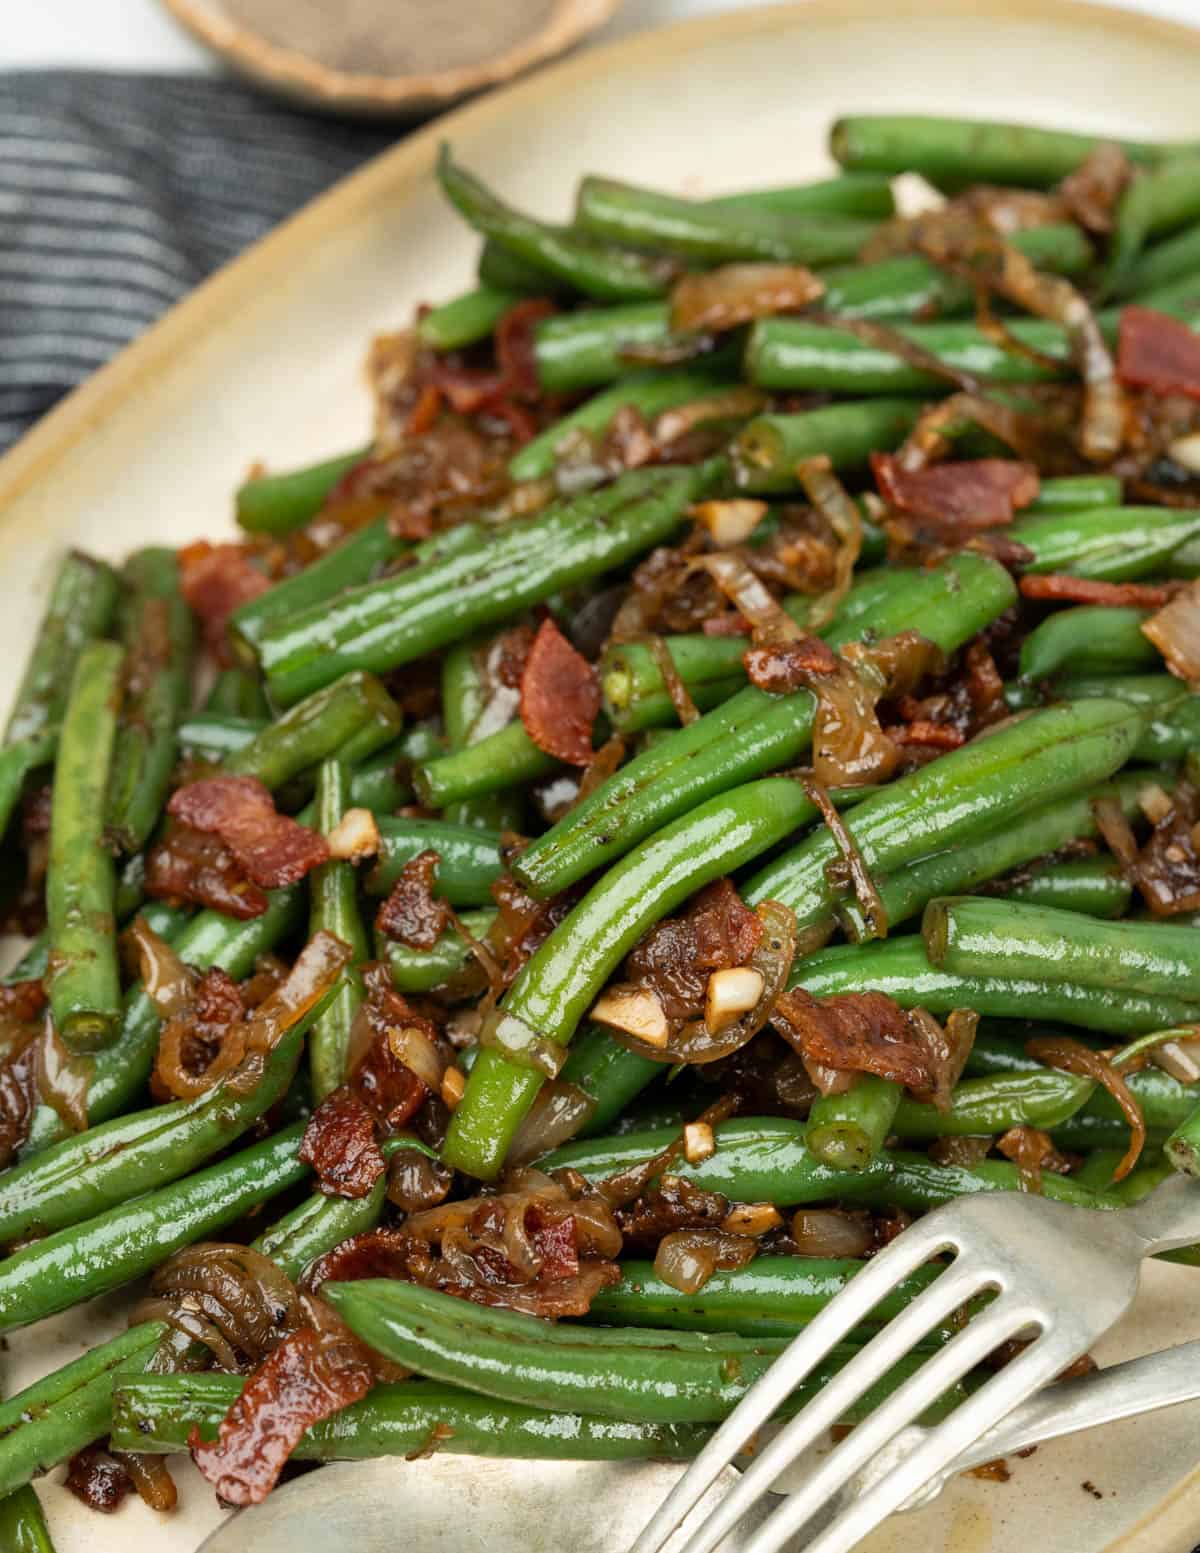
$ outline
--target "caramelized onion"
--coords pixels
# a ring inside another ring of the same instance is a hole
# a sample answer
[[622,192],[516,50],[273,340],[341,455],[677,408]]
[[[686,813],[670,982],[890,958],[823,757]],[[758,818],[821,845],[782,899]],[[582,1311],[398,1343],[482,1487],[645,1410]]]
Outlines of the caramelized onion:
[[509,1166],[520,1166],[558,1147],[576,1135],[589,1120],[596,1107],[595,1100],[578,1087],[559,1078],[544,1083],[519,1126],[506,1156]]
[[196,973],[184,963],[167,942],[150,927],[143,917],[137,916],[126,932],[136,949],[140,975],[145,991],[162,1019],[168,1020],[185,1012],[190,1005],[197,980]]
[[1142,625],[1141,630],[1161,652],[1170,671],[1194,687],[1200,684],[1200,581],[1194,581]]
[[407,1214],[429,1209],[443,1202],[448,1195],[453,1184],[453,1172],[417,1148],[400,1148],[389,1161],[387,1176],[387,1199]]
[[718,332],[729,330],[757,319],[799,311],[821,296],[825,289],[821,279],[802,266],[773,263],[744,263],[724,265],[709,271],[686,274],[675,284],[671,294],[671,327],[676,330]]
[[874,1231],[870,1215],[865,1212],[803,1207],[797,1210],[792,1218],[791,1236],[799,1255],[837,1259],[862,1257],[874,1246]]
[[254,1011],[244,1024],[245,1057],[230,1082],[231,1089],[238,1094],[249,1093],[258,1083],[270,1053],[288,1031],[306,1015],[333,986],[352,955],[350,947],[330,933],[321,929],[310,939],[293,966],[285,982]]
[[684,1294],[695,1294],[717,1269],[735,1270],[748,1264],[756,1256],[757,1246],[753,1238],[712,1229],[682,1230],[666,1235],[659,1243],[653,1263],[656,1275],[664,1282]]
[[147,1507],[160,1513],[166,1513],[175,1509],[178,1498],[177,1488],[165,1461],[161,1456],[139,1452],[118,1451],[114,1453],[125,1469],[139,1496]]
[[88,1128],[87,1100],[94,1064],[90,1057],[69,1053],[48,1017],[44,1028],[33,1047],[35,1081],[39,1098],[54,1110],[68,1130],[81,1133]]
[[849,589],[862,546],[862,520],[857,504],[852,500],[833,470],[832,462],[826,454],[800,460],[796,466],[796,475],[814,509],[829,525],[836,539],[834,584],[810,604],[805,623],[806,630],[817,632],[831,622],[841,601]]
[[445,1066],[435,1046],[426,1032],[416,1025],[390,1028],[387,1033],[387,1044],[395,1058],[417,1075],[431,1092],[438,1092],[441,1087]]
[[1135,1166],[1146,1141],[1146,1126],[1140,1105],[1123,1076],[1106,1057],[1072,1038],[1064,1036],[1034,1038],[1025,1044],[1028,1055],[1055,1068],[1092,1079],[1108,1091],[1130,1124],[1131,1132],[1130,1144],[1113,1174],[1113,1181],[1123,1180]]
[[732,550],[697,557],[691,564],[692,569],[705,571],[713,578],[721,592],[732,602],[742,616],[749,622],[756,642],[796,641],[805,634],[770,592],[741,555]]
[[150,1282],[150,1297],[137,1305],[133,1320],[161,1320],[210,1349],[219,1368],[235,1372],[258,1363],[303,1322],[297,1289],[270,1257],[242,1244],[203,1243],[179,1251],[160,1266]]

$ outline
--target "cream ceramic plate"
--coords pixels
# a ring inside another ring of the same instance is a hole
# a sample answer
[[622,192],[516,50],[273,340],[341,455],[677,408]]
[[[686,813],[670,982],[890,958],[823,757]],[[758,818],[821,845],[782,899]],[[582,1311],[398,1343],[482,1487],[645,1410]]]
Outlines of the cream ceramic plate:
[[[464,159],[518,200],[550,213],[563,211],[580,172],[610,172],[696,194],[823,175],[825,129],[838,112],[895,109],[1016,117],[1129,135],[1195,138],[1200,131],[1200,33],[1059,0],[817,0],[810,4],[704,19],[578,58],[441,121],[347,181],[208,284],[50,416],[0,464],[0,503],[6,540],[0,706],[10,699],[56,556],[73,541],[114,557],[145,541],[180,541],[230,530],[230,492],[252,459],[287,468],[359,442],[369,413],[358,370],[368,336],[406,321],[414,302],[447,297],[470,281],[476,245],[436,193],[431,172],[437,140],[449,136]],[[1200,1457],[1200,1404],[1042,1449],[1005,1484],[963,1482],[920,1516],[898,1520],[869,1543],[872,1553],[1090,1553],[1116,1545],[1125,1553],[1188,1553],[1200,1534],[1200,1483],[1184,1484]],[[111,1522],[84,1511],[57,1486],[61,1471],[42,1485],[60,1553],[189,1553],[219,1518],[209,1490],[182,1472],[182,1510],[168,1523],[131,1503]],[[1200,1274],[1155,1266],[1136,1314],[1100,1352],[1105,1360],[1200,1335]],[[2,1376],[5,1393],[72,1357],[123,1319],[123,1300],[11,1338]],[[419,1488],[420,1464],[395,1464]]]

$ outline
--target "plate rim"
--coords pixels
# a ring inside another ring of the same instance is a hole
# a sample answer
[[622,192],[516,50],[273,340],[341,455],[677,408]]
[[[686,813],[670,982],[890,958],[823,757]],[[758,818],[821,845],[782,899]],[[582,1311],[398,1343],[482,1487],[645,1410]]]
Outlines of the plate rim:
[[[0,531],[10,523],[8,510],[109,417],[130,400],[160,368],[201,343],[210,324],[228,317],[296,253],[302,251],[385,193],[392,200],[403,199],[433,171],[438,145],[445,138],[474,132],[522,107],[528,109],[582,82],[697,47],[763,32],[791,30],[802,20],[903,22],[905,18],[962,17],[996,23],[1030,20],[1096,28],[1124,37],[1156,40],[1200,58],[1200,26],[1085,0],[789,0],[684,19],[593,47],[544,66],[430,121],[335,183],[211,275],[37,421],[0,460]],[[1143,1539],[1200,1489],[1200,1461],[1159,1502],[1106,1548],[1103,1553],[1142,1553],[1153,1545]]]

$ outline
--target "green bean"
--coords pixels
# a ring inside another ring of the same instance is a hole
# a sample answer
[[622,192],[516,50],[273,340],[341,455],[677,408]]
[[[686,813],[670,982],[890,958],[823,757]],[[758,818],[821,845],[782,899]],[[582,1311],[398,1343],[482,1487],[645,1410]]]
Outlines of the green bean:
[[610,1128],[632,1100],[664,1073],[664,1065],[621,1046],[603,1026],[585,1023],[573,1041],[570,1052],[559,1074],[560,1078],[582,1090],[593,1102],[593,1109],[578,1136],[593,1136]]
[[807,184],[755,189],[706,199],[702,203],[709,209],[735,212],[748,209],[777,210],[787,212],[811,211],[832,214],[885,218],[895,214],[895,203],[889,177],[870,173],[850,173]]
[[[511,1403],[548,1408],[590,1408],[599,1415],[652,1423],[714,1422],[727,1415],[786,1345],[785,1340],[675,1330],[667,1335],[653,1329],[557,1326],[516,1312],[486,1308],[395,1280],[364,1280],[352,1283],[325,1283],[322,1295],[357,1334],[392,1361],[409,1364],[436,1379],[458,1384]],[[862,1416],[916,1371],[925,1356],[914,1354],[866,1392],[848,1418]],[[859,1350],[843,1345],[814,1370],[790,1400],[796,1407],[812,1397]],[[954,1387],[923,1416],[943,1417],[965,1394]]]
[[[888,321],[905,318],[924,321],[973,313],[974,295],[970,282],[916,254],[826,271],[821,277],[826,285],[821,308],[835,315]],[[1085,234],[1073,223],[1053,223],[1017,231],[1008,238],[1011,245],[1044,272],[1078,277],[1094,264],[1095,254]]]
[[1165,1147],[1166,1157],[1174,1169],[1192,1176],[1200,1176],[1200,1102],[1187,1117],[1178,1125],[1167,1140]]
[[1118,477],[1098,474],[1042,478],[1037,497],[1023,510],[1027,514],[1085,511],[1119,505],[1122,497],[1122,482]]
[[387,517],[381,517],[352,533],[337,546],[293,576],[286,578],[235,610],[230,618],[231,640],[246,662],[253,662],[259,642],[269,629],[286,624],[296,613],[326,603],[346,589],[368,583],[412,546],[392,536]]
[[1111,676],[1065,676],[1053,686],[1054,694],[1075,697],[1111,696],[1125,701],[1142,711],[1145,724],[1131,757],[1149,764],[1183,759],[1195,747],[1200,734],[1200,696],[1188,692],[1183,683],[1166,674]]
[[1005,899],[962,896],[934,900],[926,907],[921,930],[931,964],[960,976],[1060,981],[1112,991],[1130,991],[1187,999],[1200,993],[1200,938],[1191,927],[1131,921],[1112,922],[1087,918],[1077,913]]
[[731,454],[739,487],[758,493],[798,489],[795,466],[802,459],[825,453],[836,469],[855,468],[865,465],[873,451],[892,449],[899,445],[913,428],[923,409],[920,399],[878,398],[829,405],[804,412],[762,415],[751,421],[733,442]]
[[[889,395],[944,390],[945,377],[909,363],[903,357],[828,323],[778,316],[752,324],[744,356],[747,379],[767,390]],[[1071,373],[1069,341],[1061,326],[1042,319],[1017,318],[1006,325],[1013,337],[1034,354],[1019,353],[993,341],[972,323],[954,321],[896,326],[899,333],[955,370],[994,384],[1024,384],[1055,381]],[[1116,335],[1116,313],[1104,312],[1096,319],[1107,339]],[[1182,301],[1172,309],[1190,324],[1195,317],[1195,309]]]
[[509,464],[509,473],[514,482],[541,479],[553,473],[560,447],[581,434],[599,437],[607,431],[618,411],[630,407],[649,419],[681,405],[714,399],[718,401],[730,393],[731,384],[716,383],[711,375],[693,371],[636,374],[593,396],[558,420],[514,455]]
[[203,704],[202,713],[216,717],[228,716],[233,718],[266,721],[270,715],[270,709],[260,682],[254,672],[244,666],[220,670]]
[[1200,218],[1200,157],[1180,157],[1165,160],[1151,170],[1134,177],[1124,191],[1117,207],[1105,278],[1105,294],[1124,290],[1148,237],[1177,229]]
[[520,720],[516,720],[464,749],[436,757],[414,768],[413,784],[420,801],[430,807],[444,809],[455,804],[538,781],[560,769],[560,763],[535,745]]
[[[377,1384],[365,1398],[308,1429],[293,1454],[295,1460],[360,1460],[396,1455],[410,1459],[436,1437],[441,1451],[458,1454],[526,1459],[604,1460],[686,1460],[697,1453],[712,1432],[702,1425],[637,1423],[500,1402],[435,1382],[412,1378],[400,1384]],[[112,1442],[116,1448],[163,1454],[185,1450],[193,1424],[204,1439],[215,1438],[219,1424],[245,1385],[242,1377],[217,1373],[122,1376],[114,1394]]]
[[818,1162],[838,1170],[862,1170],[879,1154],[893,1128],[893,1120],[902,1095],[900,1085],[875,1075],[865,1073],[858,1076],[852,1088],[841,1094],[821,1095],[812,1103],[805,1135],[806,1146]]
[[[695,1294],[683,1294],[657,1277],[650,1261],[622,1260],[620,1282],[597,1292],[588,1315],[607,1324],[734,1333],[748,1337],[794,1337],[840,1293],[867,1264],[859,1260],[762,1255],[746,1267],[732,1271],[716,1270]],[[941,1269],[929,1265],[908,1276],[874,1307],[860,1329],[864,1333],[893,1319],[933,1283]]]
[[555,226],[533,219],[502,202],[481,181],[454,162],[448,145],[441,145],[436,171],[442,190],[450,202],[475,230],[512,252],[517,258],[584,294],[605,301],[629,301],[664,295],[670,281],[672,269],[657,259],[594,238],[586,231]]
[[[1002,122],[917,115],[855,115],[838,119],[830,133],[830,150],[840,165],[850,170],[888,173],[919,172],[936,184],[998,183],[1047,188],[1077,169],[1100,142],[1097,136]],[[1124,139],[1118,143],[1130,159],[1140,164],[1153,165],[1179,147]]]
[[[635,757],[527,848],[513,866],[518,879],[539,898],[545,898],[624,853],[641,838],[695,804],[742,781],[794,762],[809,745],[815,701],[808,691],[777,697],[748,686],[705,716]],[[825,638],[835,647],[870,633],[883,637],[904,629],[920,628],[945,651],[955,650],[1010,604],[1016,592],[1008,575],[982,557],[962,551],[930,570],[895,573],[861,584],[859,605],[843,612]]]
[[[1139,794],[1151,778],[1129,771],[1104,788],[1068,795],[1022,814],[1020,825],[1004,824],[978,837],[923,858],[896,872],[875,872],[874,881],[891,929],[917,915],[934,896],[964,892],[1057,850],[1073,841],[1097,835],[1092,799],[1104,796],[1115,797],[1128,817],[1138,812]],[[838,917],[849,938],[862,943],[870,933],[857,900],[849,899],[838,904]]]
[[[478,643],[468,640],[453,647],[443,657],[441,675],[441,710],[447,745],[452,753],[482,741],[491,730],[488,723],[494,722],[489,706],[490,690],[480,657],[483,647]],[[509,789],[446,806],[441,817],[450,822],[496,832],[510,831],[519,832],[524,829],[525,808],[520,791]]]
[[1022,517],[1006,531],[1008,537],[1032,551],[1033,559],[1023,564],[1023,570],[1030,573],[1064,572],[1073,576],[1114,581],[1127,581],[1158,572],[1166,559],[1186,541],[1200,532],[1200,518],[1194,510],[1147,507],[1118,507],[1071,513]]
[[184,1179],[115,1206],[90,1219],[32,1242],[0,1263],[0,1330],[11,1330],[56,1313],[145,1275],[177,1250],[208,1235],[305,1177],[308,1168],[297,1157],[305,1123],[298,1123],[268,1139]]
[[[610,868],[556,927],[518,974],[498,1010],[497,1038],[510,1034],[518,1043],[532,1036],[565,1046],[601,988],[644,931],[705,884],[763,852],[812,818],[816,808],[801,787],[789,779],[777,778],[751,783],[709,800],[650,837]],[[483,1049],[468,1078],[465,1093],[452,1118],[443,1153],[444,1161],[485,1180],[497,1175],[517,1127],[543,1083],[544,1073],[511,1057],[512,1045]]]
[[120,724],[116,736],[108,788],[108,833],[125,853],[137,852],[146,842],[165,802],[177,753],[177,726],[190,701],[194,630],[192,614],[179,590],[179,571],[176,551],[153,547],[133,554],[125,567],[125,577],[134,594],[125,612],[123,635],[126,652],[125,683]]
[[[182,960],[201,971],[217,965],[236,980],[250,974],[259,955],[271,951],[299,922],[302,896],[298,887],[270,892],[268,910],[262,917],[239,922],[212,911],[203,911],[184,926],[171,945]],[[160,1019],[150,998],[139,985],[127,997],[120,1036],[112,1045],[96,1055],[88,1091],[88,1117],[92,1126],[109,1118],[130,1105],[148,1080],[157,1049]],[[63,1137],[65,1128],[57,1113],[43,1103],[36,1109],[25,1154],[32,1154]]]
[[1115,289],[1119,295],[1134,298],[1180,281],[1191,282],[1200,272],[1200,224],[1195,224],[1173,237],[1157,244],[1141,253],[1118,280]]
[[223,712],[201,711],[185,719],[179,726],[178,736],[181,749],[208,761],[222,763],[254,742],[270,725],[268,717],[237,715]]
[[552,506],[536,516],[487,529],[461,525],[467,539],[449,559],[431,560],[389,578],[354,589],[267,632],[258,647],[272,697],[287,705],[357,667],[385,672],[515,614],[558,591],[609,571],[675,533],[687,505],[702,495],[719,473],[712,465],[680,469],[665,467],[632,471],[605,488]]
[[385,817],[378,820],[380,843],[378,859],[365,884],[369,893],[379,896],[389,894],[406,864],[425,850],[436,851],[439,859],[435,878],[436,892],[455,906],[483,906],[492,904],[491,887],[503,869],[500,834],[442,821]]
[[9,1494],[107,1431],[115,1376],[123,1370],[148,1360],[167,1328],[164,1322],[141,1323],[32,1384],[0,1404],[0,1493]]
[[1112,856],[1100,856],[1052,863],[1043,866],[1003,891],[1003,899],[1039,906],[1049,906],[1098,918],[1113,919],[1124,915],[1130,905],[1132,890]]
[[[814,1160],[804,1144],[805,1123],[790,1118],[739,1118],[716,1127],[717,1152],[695,1165],[673,1160],[669,1172],[738,1201],[769,1201],[780,1207],[842,1199],[879,1208],[897,1205],[916,1212],[980,1191],[1021,1191],[1019,1171],[1006,1161],[986,1160],[972,1167],[936,1164],[922,1153],[885,1150],[863,1171],[834,1171]],[[569,1143],[545,1156],[539,1163],[544,1170],[571,1168],[596,1181],[652,1158],[680,1135],[677,1127],[658,1130]],[[1046,1175],[1044,1186],[1046,1196],[1083,1206],[1107,1209],[1120,1205],[1116,1197],[1079,1187],[1070,1177]]]
[[334,754],[349,765],[378,752],[380,748],[396,738],[401,726],[402,712],[373,673],[353,669],[293,705],[245,746],[226,758],[223,769],[232,774],[256,777],[273,791],[298,774]]
[[[395,987],[402,993],[411,994],[430,992],[443,986],[461,973],[471,961],[471,952],[465,940],[455,930],[447,930],[430,950],[413,949],[404,944],[380,938],[377,943],[377,957],[388,964]],[[494,909],[461,912],[460,921],[474,937],[484,937],[495,916]]]
[[523,299],[519,291],[502,290],[482,285],[435,307],[418,319],[415,332],[423,345],[440,352],[450,352],[475,344],[489,337],[504,314]]
[[1020,677],[1037,682],[1064,668],[1120,673],[1161,662],[1156,648],[1140,629],[1152,612],[1127,607],[1081,606],[1052,613],[1024,638],[1020,653]]
[[46,889],[46,910],[52,945],[47,990],[55,1024],[66,1046],[78,1052],[108,1045],[116,1033],[121,1007],[114,912],[115,874],[113,859],[104,842],[105,797],[117,726],[124,653],[116,643],[94,642],[79,654],[64,717],[55,774]]
[[[358,904],[356,870],[351,862],[332,859],[316,868],[310,877],[309,935],[326,930],[351,948],[351,960],[343,970],[327,1006],[314,1023],[308,1046],[309,1069],[313,1098],[318,1104],[345,1080],[351,1029],[364,993],[357,968],[368,958],[368,941]],[[316,825],[327,836],[341,821],[350,805],[348,768],[333,757],[323,762],[317,776]]]
[[10,1553],[55,1553],[54,1547],[44,1513],[35,1491],[30,1485],[25,1485],[0,1499],[0,1544]]
[[369,446],[282,474],[254,476],[243,483],[236,494],[236,516],[239,526],[249,532],[281,537],[303,526],[318,513],[331,491],[346,474],[370,454]]
[[350,774],[350,798],[353,806],[364,807],[377,814],[387,813],[410,801],[413,795],[412,770],[415,761],[428,759],[431,751],[442,747],[442,737],[427,725],[418,724],[405,731],[397,741],[385,746],[374,756],[358,765]]
[[1136,1035],[1197,1021],[1200,1016],[1200,1000],[1185,1002],[1180,999],[1132,992],[1120,993],[1060,980],[955,975],[930,965],[921,938],[912,935],[861,946],[839,946],[815,953],[794,967],[791,980],[819,998],[869,987],[888,995],[905,1008],[921,1007],[940,1016],[967,1007],[984,1016],[1063,1023],[1107,1034]]
[[575,214],[578,226],[598,238],[701,263],[719,263],[726,260],[757,259],[820,266],[852,260],[875,228],[875,222],[854,217],[778,210],[746,205],[730,210],[591,175],[580,181]]
[[961,1080],[955,1087],[947,1111],[906,1097],[901,1099],[895,1114],[892,1130],[903,1140],[924,1141],[947,1136],[976,1136],[1001,1133],[1012,1127],[1024,1125],[1050,1130],[1070,1118],[1089,1100],[1095,1088],[1094,1080],[1045,1068],[1038,1071]]
[[62,721],[78,658],[89,642],[105,633],[118,602],[119,582],[109,565],[73,549],[61,561],[4,733],[4,743],[36,739],[58,726]]
[[[644,643],[619,643],[606,646],[599,665],[606,713],[618,733],[627,734],[678,719],[655,655]],[[666,646],[681,681],[699,709],[706,710],[719,704],[746,681],[742,659],[749,644],[746,639],[696,635],[666,637]]]
[[[1043,710],[960,748],[894,782],[857,807],[846,825],[867,867],[887,874],[927,854],[929,847],[966,843],[1055,797],[1065,797],[1107,777],[1124,762],[1139,731],[1138,718],[1120,702],[1084,701],[1047,709],[1060,715],[1050,719]],[[745,885],[744,894],[751,903],[773,898],[794,909],[801,927],[831,919],[839,893],[828,881],[826,865],[838,857],[837,843],[826,828],[772,862]],[[886,932],[887,923],[873,925],[878,937]]]

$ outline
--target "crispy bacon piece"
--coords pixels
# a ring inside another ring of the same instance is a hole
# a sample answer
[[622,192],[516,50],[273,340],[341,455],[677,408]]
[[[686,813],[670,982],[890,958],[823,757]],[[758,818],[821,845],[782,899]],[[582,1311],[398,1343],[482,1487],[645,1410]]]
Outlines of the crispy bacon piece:
[[[875,991],[816,998],[800,987],[781,996],[771,1016],[776,1028],[812,1069],[812,1064],[844,1072],[869,1072],[901,1084],[919,1096],[941,1099],[946,1095],[946,1072],[965,1057],[974,1029],[974,1024],[943,1032],[923,1009],[906,1013],[888,996]],[[930,1024],[937,1030],[938,1039],[933,1039]]]
[[1158,394],[1181,394],[1194,399],[1200,398],[1200,336],[1182,321],[1146,307],[1130,305],[1122,309],[1119,326],[1117,366],[1118,376],[1126,385],[1148,389]]
[[804,636],[795,641],[783,641],[761,646],[753,646],[742,656],[750,682],[763,691],[778,693],[790,692],[809,685],[813,675],[831,675],[837,673],[839,661],[833,651],[817,636]]
[[313,1113],[302,1140],[299,1158],[313,1167],[321,1191],[329,1195],[355,1199],[366,1196],[386,1169],[386,1163],[376,1140],[375,1115],[350,1085],[343,1085],[327,1096]]
[[237,608],[262,594],[271,584],[270,578],[251,562],[249,547],[234,543],[212,544],[206,541],[198,541],[179,550],[180,586],[186,602],[200,621],[205,642],[221,663],[227,666],[233,663],[226,632],[229,618]]
[[376,927],[385,936],[415,949],[427,950],[432,948],[450,924],[451,917],[449,904],[433,895],[433,888],[440,857],[435,850],[427,849],[405,864],[395,885],[376,915]]
[[1124,877],[1141,895],[1156,919],[1200,910],[1200,849],[1197,832],[1200,819],[1200,794],[1189,781],[1177,783],[1168,809],[1156,822],[1149,838],[1140,849],[1129,822],[1114,799],[1095,799],[1092,805],[1100,833],[1116,858]]
[[307,1270],[303,1279],[303,1288],[316,1293],[325,1281],[351,1281],[374,1278],[408,1279],[410,1260],[423,1254],[424,1243],[406,1234],[401,1227],[386,1226],[350,1237],[317,1259]]
[[494,349],[507,393],[518,400],[537,401],[542,393],[537,367],[534,332],[535,324],[557,312],[556,304],[547,298],[527,298],[513,305],[501,317],[494,328]]
[[940,464],[918,469],[905,469],[893,454],[873,453],[871,463],[882,499],[948,538],[957,541],[979,531],[1010,523],[1015,511],[1034,501],[1040,488],[1036,466],[1016,460],[993,458]]
[[46,1006],[47,998],[43,981],[38,978],[0,986],[0,1020],[12,1020],[24,1023],[35,1020]]
[[100,1444],[96,1443],[88,1446],[70,1458],[65,1483],[66,1488],[92,1510],[105,1514],[111,1514],[118,1510],[125,1497],[133,1491],[133,1483],[125,1465]]
[[27,1139],[38,1100],[35,1042],[36,1030],[31,1026],[27,1037],[16,1051],[10,1051],[0,1065],[0,1168],[7,1166]]
[[632,1254],[653,1255],[660,1241],[667,1235],[689,1230],[719,1229],[728,1215],[730,1204],[726,1196],[705,1190],[685,1178],[672,1174],[664,1174],[658,1183],[648,1188],[617,1213],[617,1220],[625,1240],[624,1250]]
[[586,766],[592,759],[592,727],[601,704],[600,684],[595,668],[574,648],[550,618],[545,619],[539,629],[522,672],[520,695],[520,718],[537,747],[568,764]]
[[670,1023],[674,1024],[702,1017],[709,977],[713,972],[748,963],[764,932],[760,918],[743,903],[730,879],[722,878],[699,892],[683,915],[666,919],[653,928],[628,956],[625,966],[628,981],[653,989]]
[[1021,1190],[1033,1194],[1040,1194],[1042,1189],[1042,1173],[1045,1168],[1061,1173],[1065,1168],[1065,1162],[1054,1146],[1053,1141],[1048,1133],[1029,1125],[1017,1125],[1007,1130],[996,1142],[997,1151],[1017,1164]]
[[1120,583],[1050,573],[1022,576],[1019,586],[1022,596],[1033,600],[1105,605],[1155,609],[1160,608],[1189,584],[1181,580],[1157,584],[1130,582]]
[[394,1131],[406,1126],[428,1097],[430,1087],[400,1059],[389,1037],[391,1032],[413,1027],[436,1047],[439,1037],[432,1022],[418,1014],[392,986],[387,966],[377,962],[364,966],[362,974],[367,996],[355,1019],[351,1037],[350,1085],[386,1130]]
[[179,903],[187,902],[208,907],[240,920],[246,920],[260,916],[267,910],[269,903],[266,893],[247,878],[231,852],[217,836],[207,834],[188,825],[174,824],[169,827],[163,840],[152,847],[147,856],[145,887],[148,897]]
[[578,897],[578,891],[572,890],[542,901],[536,900],[506,871],[492,884],[491,893],[499,909],[497,915],[489,929],[485,941],[498,963],[502,980],[500,990],[511,983],[521,968],[569,911]]
[[261,1502],[272,1489],[290,1454],[308,1428],[364,1397],[373,1382],[375,1373],[368,1352],[346,1332],[317,1331],[306,1326],[287,1337],[249,1378],[219,1427],[217,1441],[205,1443],[194,1426],[188,1441],[193,1460],[224,1502],[237,1506]]
[[216,835],[233,855],[253,884],[267,890],[295,884],[314,868],[328,860],[328,847],[321,836],[291,818],[277,814],[271,792],[255,777],[221,775],[189,784],[174,792],[167,806],[169,815],[205,833]]

